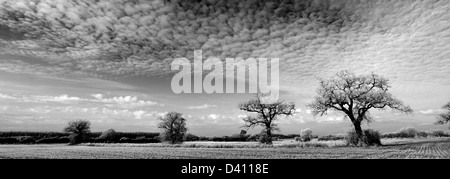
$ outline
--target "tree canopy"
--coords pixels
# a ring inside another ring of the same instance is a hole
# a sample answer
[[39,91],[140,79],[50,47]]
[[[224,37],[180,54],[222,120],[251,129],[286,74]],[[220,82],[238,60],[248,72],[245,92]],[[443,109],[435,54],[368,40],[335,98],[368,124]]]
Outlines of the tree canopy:
[[158,124],[158,128],[162,129],[161,138],[163,141],[167,141],[171,143],[171,144],[182,143],[183,141],[184,136],[188,129],[187,130],[186,123],[186,119],[182,117],[182,114],[177,112],[170,112],[164,116],[160,117],[159,120],[162,121]]
[[[444,124],[450,122],[450,102],[447,103],[447,104],[442,107],[442,109],[447,110],[447,112],[445,113],[439,114],[437,118],[438,118],[438,121],[435,123],[443,125]],[[450,130],[450,125],[449,128]]]
[[245,111],[249,112],[256,113],[256,116],[248,116],[242,119],[246,124],[242,127],[248,128],[252,128],[256,126],[261,126],[264,128],[263,133],[267,134],[269,140],[265,143],[271,144],[271,139],[272,131],[276,131],[279,130],[278,126],[273,122],[278,119],[277,116],[282,115],[290,116],[294,114],[295,110],[295,103],[286,103],[281,100],[279,100],[273,103],[268,104],[262,103],[260,94],[255,97],[257,98],[239,104],[239,109]]
[[368,75],[356,75],[353,73],[346,71],[338,72],[335,77],[327,80],[321,79],[319,87],[317,91],[317,95],[312,103],[306,106],[311,108],[313,114],[322,116],[331,110],[340,111],[346,114],[346,118],[347,116],[355,126],[356,132],[361,135],[362,133],[360,126],[362,120],[371,121],[372,119],[369,113],[369,109],[376,109],[383,110],[388,107],[394,110],[406,113],[411,113],[414,111],[408,106],[404,105],[402,101],[394,97],[389,91],[391,87],[388,83],[388,79],[373,73]]
[[77,144],[83,142],[83,140],[88,136],[86,135],[90,133],[90,125],[91,125],[90,121],[84,120],[75,120],[77,121],[73,121],[69,122],[68,126],[62,131],[70,133],[72,134],[69,136],[71,145],[72,144]]
[[64,132],[72,133],[80,135],[81,134],[85,134],[90,133],[90,121],[84,120],[78,120],[74,121],[71,121],[65,129],[64,127]]

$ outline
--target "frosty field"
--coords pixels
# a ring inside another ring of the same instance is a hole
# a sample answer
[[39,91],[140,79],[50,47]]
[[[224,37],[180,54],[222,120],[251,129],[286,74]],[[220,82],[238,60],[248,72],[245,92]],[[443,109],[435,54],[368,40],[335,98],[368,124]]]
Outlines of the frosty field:
[[428,158],[450,158],[450,138],[435,138],[429,139],[382,140],[384,147],[345,147],[338,144],[327,145],[306,145],[290,141],[277,142],[273,147],[264,147],[254,143],[239,142],[235,143],[213,142],[193,142],[180,145],[174,147],[162,144],[83,144],[78,146],[58,145],[0,145],[0,159],[16,158],[51,159],[131,159],[135,158],[156,159],[260,159],[306,159],[311,158],[328,159],[332,159],[336,158],[341,159],[358,159],[367,158],[371,159],[398,158],[402,159],[415,158],[423,159]]

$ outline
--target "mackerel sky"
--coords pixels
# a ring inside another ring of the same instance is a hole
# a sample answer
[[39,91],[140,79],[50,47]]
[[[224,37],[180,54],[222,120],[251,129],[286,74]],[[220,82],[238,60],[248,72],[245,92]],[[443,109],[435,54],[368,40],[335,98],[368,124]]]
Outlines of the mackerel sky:
[[[389,79],[392,93],[415,110],[414,115],[397,114],[388,109],[384,111],[372,111],[375,121],[362,127],[378,129],[383,132],[395,131],[402,127],[411,126],[421,130],[444,129],[447,127],[434,125],[436,115],[442,112],[440,108],[450,100],[450,2],[430,0],[338,0],[268,1],[213,0],[195,1],[165,1],[73,0],[0,0],[0,131],[61,131],[68,121],[76,119],[87,119],[92,121],[92,131],[103,131],[110,128],[120,131],[135,131],[152,132],[157,131],[157,118],[169,111],[182,112],[187,120],[190,133],[207,136],[219,136],[239,133],[243,115],[249,115],[237,109],[238,103],[252,98],[254,94],[174,94],[170,86],[171,80],[176,71],[171,70],[170,65],[174,58],[183,57],[193,60],[193,50],[202,50],[204,60],[210,57],[224,58],[280,58],[280,82],[281,98],[288,102],[295,102],[297,109],[295,116],[280,119],[281,134],[299,133],[302,128],[311,128],[316,135],[343,133],[351,127],[350,122],[339,113],[331,113],[322,117],[313,117],[305,105],[312,101],[320,78],[327,78],[342,70],[348,70],[360,74],[377,73]],[[255,128],[249,132],[254,133],[261,131]]]

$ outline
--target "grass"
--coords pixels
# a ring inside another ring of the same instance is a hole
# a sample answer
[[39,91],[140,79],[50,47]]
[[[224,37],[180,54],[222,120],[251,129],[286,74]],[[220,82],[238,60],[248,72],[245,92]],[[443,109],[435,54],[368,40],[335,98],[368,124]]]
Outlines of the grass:
[[312,141],[308,144],[288,140],[275,142],[274,146],[262,146],[256,143],[242,142],[188,142],[174,147],[167,144],[84,144],[77,146],[59,145],[0,145],[0,158],[43,158],[64,159],[68,158],[93,159],[113,158],[124,159],[136,158],[151,159],[160,158],[164,159],[169,158],[179,158],[186,159],[195,158],[202,159],[206,158],[211,159],[279,159],[320,158],[320,159],[363,158],[450,158],[450,138],[430,138],[428,139],[391,139],[382,141],[385,145],[381,147],[344,147],[339,141],[333,142]]

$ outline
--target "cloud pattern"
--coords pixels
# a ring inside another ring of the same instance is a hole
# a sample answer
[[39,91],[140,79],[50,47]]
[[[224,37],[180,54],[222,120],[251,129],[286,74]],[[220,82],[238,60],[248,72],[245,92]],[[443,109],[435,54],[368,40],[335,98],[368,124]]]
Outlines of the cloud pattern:
[[[174,57],[192,57],[193,50],[202,49],[204,57],[233,57],[277,57],[281,59],[280,65],[283,70],[284,81],[299,79],[309,79],[325,72],[347,68],[359,71],[376,71],[390,76],[395,79],[413,81],[429,79],[417,73],[426,71],[427,76],[436,79],[448,75],[449,39],[449,3],[445,1],[366,1],[362,0],[342,1],[333,0],[279,1],[229,1],[214,0],[194,1],[166,1],[158,0],[150,1],[70,1],[48,0],[44,1],[3,1],[0,15],[3,31],[11,31],[20,34],[20,40],[2,40],[3,53],[30,54],[37,56],[48,56],[42,61],[48,61],[55,69],[67,67],[63,71],[75,71],[97,74],[136,75],[149,76],[171,73],[169,66]],[[394,64],[397,70],[392,71]]]

